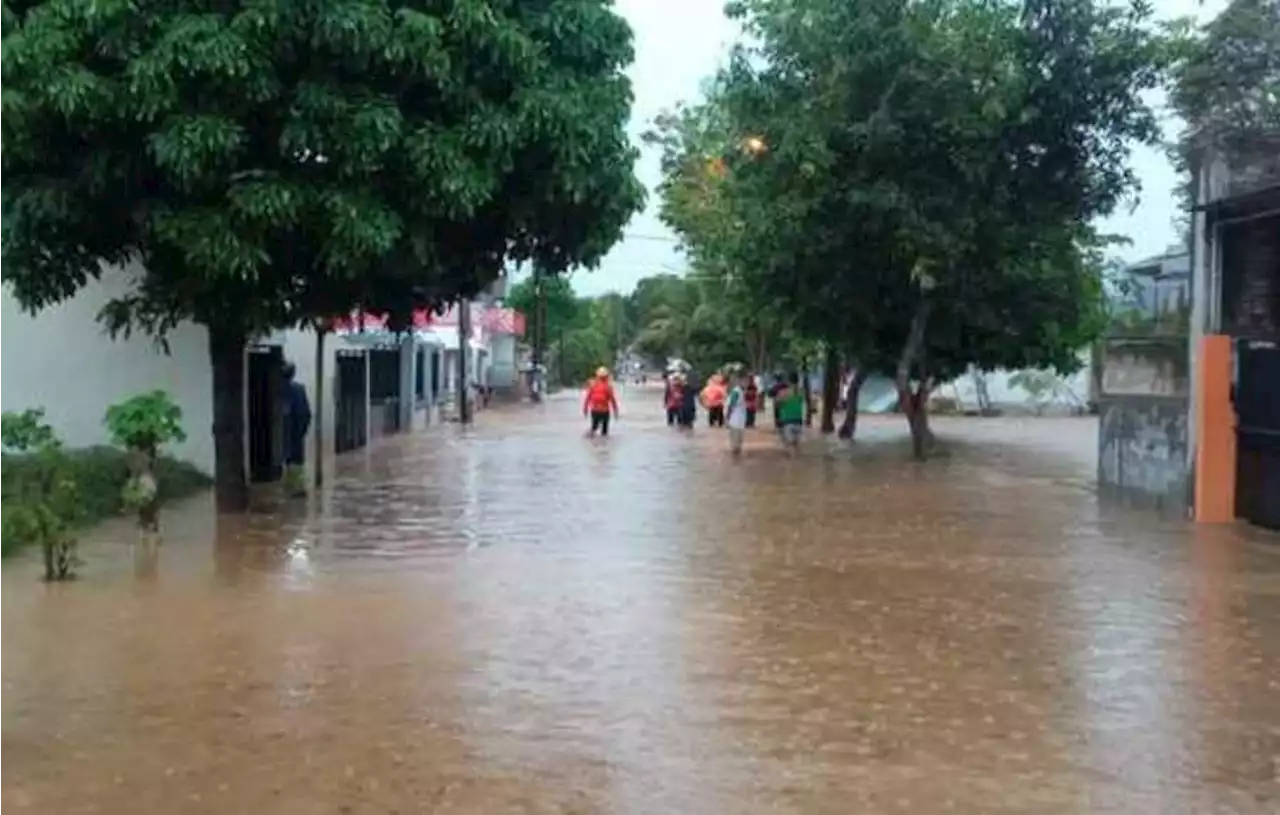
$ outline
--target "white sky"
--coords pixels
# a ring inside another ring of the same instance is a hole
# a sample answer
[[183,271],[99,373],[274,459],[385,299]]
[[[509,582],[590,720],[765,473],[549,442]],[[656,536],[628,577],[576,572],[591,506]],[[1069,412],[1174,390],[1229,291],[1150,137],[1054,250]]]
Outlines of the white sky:
[[[630,23],[635,35],[636,60],[631,70],[635,102],[630,130],[636,143],[654,116],[680,100],[697,100],[701,81],[715,73],[735,38],[735,27],[722,15],[724,0],[617,0],[618,9]],[[683,269],[685,264],[676,249],[674,236],[657,220],[658,201],[653,191],[659,179],[657,150],[642,148],[642,157],[636,171],[651,193],[646,211],[636,216],[626,230],[626,239],[616,246],[596,271],[574,273],[572,281],[579,294],[595,295],[610,291],[629,292],[641,277]],[[1139,147],[1135,149],[1131,163],[1144,188],[1137,199],[1100,224],[1104,231],[1127,236],[1133,244],[1116,252],[1130,261],[1160,252],[1178,239],[1173,223],[1178,213],[1174,190],[1178,180],[1169,162],[1160,149]],[[1207,21],[1226,5],[1226,0],[1154,0],[1155,13],[1163,19],[1192,14]],[[1178,130],[1177,122],[1165,115],[1166,137],[1171,139]],[[1163,110],[1163,94],[1156,101]]]

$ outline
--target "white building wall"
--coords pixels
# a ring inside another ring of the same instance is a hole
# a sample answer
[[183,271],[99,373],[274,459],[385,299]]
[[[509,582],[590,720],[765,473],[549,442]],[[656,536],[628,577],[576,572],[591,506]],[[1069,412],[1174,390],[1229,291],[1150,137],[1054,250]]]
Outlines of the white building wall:
[[516,336],[507,334],[500,334],[492,337],[490,341],[492,354],[490,363],[489,384],[497,388],[512,388],[518,384],[518,376],[516,346]]
[[140,393],[162,388],[182,409],[187,442],[169,446],[169,452],[211,473],[213,469],[212,410],[212,380],[208,358],[207,333],[203,328],[190,324],[181,326],[168,336],[168,356],[149,337],[137,336],[111,341],[96,319],[105,302],[129,291],[129,274],[113,269],[96,282],[91,282],[74,297],[33,317],[23,312],[6,288],[0,314],[0,401],[5,412],[43,406],[47,419],[69,446],[85,446],[110,443],[103,419],[107,406]]
[[[1089,384],[1092,373],[1092,361],[1089,352],[1085,351],[1079,355],[1082,365],[1080,370],[1070,376],[1058,377],[1055,392],[1041,394],[1038,398],[1011,380],[1017,375],[1017,371],[997,370],[984,374],[988,398],[993,406],[1009,408],[1018,407],[1034,408],[1039,406],[1049,410],[1070,410],[1084,407],[1090,397]],[[965,375],[936,389],[934,395],[956,399],[964,409],[976,409],[978,402],[977,384],[971,375]]]

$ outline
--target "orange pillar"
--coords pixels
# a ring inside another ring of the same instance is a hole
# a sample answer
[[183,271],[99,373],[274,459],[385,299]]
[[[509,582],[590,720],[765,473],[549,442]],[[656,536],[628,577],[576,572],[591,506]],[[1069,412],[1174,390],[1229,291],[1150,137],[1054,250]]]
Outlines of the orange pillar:
[[1230,396],[1232,365],[1232,346],[1230,337],[1223,335],[1207,335],[1201,339],[1198,356],[1198,389],[1194,396],[1196,402],[1195,500],[1194,513],[1195,521],[1203,523],[1227,523],[1235,520],[1236,418]]

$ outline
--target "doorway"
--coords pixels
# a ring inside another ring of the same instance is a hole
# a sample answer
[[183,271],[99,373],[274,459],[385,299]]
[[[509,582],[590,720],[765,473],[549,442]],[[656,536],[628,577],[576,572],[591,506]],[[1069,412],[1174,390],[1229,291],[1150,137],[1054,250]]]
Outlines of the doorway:
[[1236,515],[1256,525],[1280,531],[1280,341],[1239,339],[1236,344],[1236,368],[1235,397],[1237,420]]
[[277,482],[283,475],[283,423],[284,419],[283,400],[283,348],[277,345],[255,345],[248,348],[247,373],[249,478],[252,483]]
[[335,453],[339,454],[366,446],[368,439],[367,410],[368,404],[366,388],[367,356],[363,350],[349,349],[339,349],[336,353],[335,422]]

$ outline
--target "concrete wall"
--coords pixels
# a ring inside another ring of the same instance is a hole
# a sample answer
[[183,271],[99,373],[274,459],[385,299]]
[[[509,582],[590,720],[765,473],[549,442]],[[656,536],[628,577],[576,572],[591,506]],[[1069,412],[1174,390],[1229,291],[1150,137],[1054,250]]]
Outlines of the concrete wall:
[[47,419],[70,447],[110,443],[102,420],[107,406],[131,396],[155,389],[166,390],[182,409],[187,442],[170,446],[170,452],[211,473],[213,468],[212,411],[212,379],[208,359],[207,331],[193,324],[182,325],[169,335],[167,356],[149,337],[141,336],[110,341],[96,319],[106,301],[128,292],[131,278],[129,270],[108,270],[100,281],[91,282],[74,297],[33,317],[23,312],[6,288],[3,294],[0,347],[0,398],[4,412],[43,406]]
[[[1090,396],[1090,379],[1092,375],[1092,359],[1090,351],[1086,349],[1077,354],[1081,367],[1075,374],[1063,376],[1048,371],[1046,379],[1052,382],[1052,387],[1039,394],[1033,394],[1018,384],[1016,378],[1019,372],[1000,369],[983,374],[987,395],[991,405],[1007,413],[1030,413],[1069,414],[1081,411],[1086,407]],[[971,373],[935,389],[934,396],[955,399],[960,410],[976,410],[979,406],[978,385]]]
[[489,381],[490,386],[501,389],[508,389],[517,387],[519,377],[517,363],[516,337],[514,335],[500,334],[491,337],[490,344],[492,354],[490,362]]
[[1182,514],[1189,502],[1189,452],[1188,403],[1190,392],[1190,369],[1185,337],[1107,340],[1102,355],[1101,390],[1098,401],[1100,418],[1098,478],[1100,493]]

